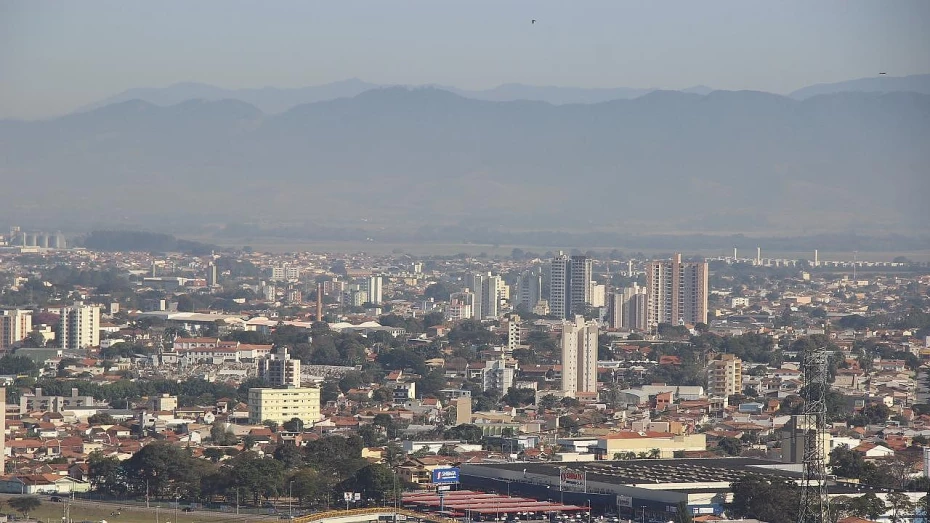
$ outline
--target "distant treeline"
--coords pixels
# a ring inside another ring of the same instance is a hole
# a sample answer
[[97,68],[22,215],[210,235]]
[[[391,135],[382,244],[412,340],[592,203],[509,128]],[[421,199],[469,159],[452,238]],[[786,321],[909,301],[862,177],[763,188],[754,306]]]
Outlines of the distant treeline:
[[761,246],[764,252],[811,252],[816,248],[823,252],[875,252],[916,251],[930,249],[930,235],[885,234],[880,236],[849,233],[828,233],[805,236],[758,236],[692,233],[676,234],[643,234],[604,231],[576,232],[537,230],[533,231],[515,231],[497,230],[484,226],[449,226],[427,225],[406,229],[397,228],[375,231],[359,227],[291,226],[264,227],[255,224],[229,223],[217,234],[224,238],[269,237],[297,240],[326,241],[367,241],[371,238],[380,243],[441,243],[458,242],[481,245],[511,245],[538,246],[544,249],[553,246],[588,249],[620,248],[659,252],[664,251],[717,250],[727,254],[736,246],[748,255],[754,254],[756,246]]
[[101,251],[125,251],[168,252],[180,252],[197,255],[206,254],[219,249],[215,246],[194,241],[180,239],[168,234],[139,231],[93,231],[83,240],[83,246],[89,249]]

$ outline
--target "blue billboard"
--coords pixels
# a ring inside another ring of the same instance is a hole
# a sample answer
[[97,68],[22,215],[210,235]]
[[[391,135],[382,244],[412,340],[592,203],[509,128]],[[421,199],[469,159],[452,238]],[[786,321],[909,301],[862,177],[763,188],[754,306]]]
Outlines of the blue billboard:
[[459,483],[460,477],[460,468],[444,468],[442,469],[436,469],[432,471],[432,484],[455,484]]

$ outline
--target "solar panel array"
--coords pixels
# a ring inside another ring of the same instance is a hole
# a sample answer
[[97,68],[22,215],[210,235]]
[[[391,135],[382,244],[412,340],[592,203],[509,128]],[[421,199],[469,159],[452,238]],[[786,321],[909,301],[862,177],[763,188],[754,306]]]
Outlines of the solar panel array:
[[[744,477],[750,472],[743,468],[728,468],[691,462],[648,460],[639,460],[592,464],[577,464],[570,467],[575,470],[585,470],[589,475],[589,480],[598,480],[613,483],[645,484],[668,483],[711,483],[724,482],[731,483]],[[764,471],[752,471],[752,473],[762,475],[769,475]],[[603,476],[597,479],[594,475]]]

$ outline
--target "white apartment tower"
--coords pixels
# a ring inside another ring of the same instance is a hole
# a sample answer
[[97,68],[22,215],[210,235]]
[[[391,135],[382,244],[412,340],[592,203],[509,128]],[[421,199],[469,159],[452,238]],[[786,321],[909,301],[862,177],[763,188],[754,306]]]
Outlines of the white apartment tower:
[[583,312],[585,306],[591,304],[592,288],[592,261],[585,256],[569,256],[561,254],[550,262],[550,270],[549,305],[551,314],[564,319],[570,319],[573,315]]
[[100,327],[100,306],[86,305],[79,301],[70,307],[63,308],[59,323],[59,331],[60,347],[64,349],[77,350],[92,347],[98,347],[100,343],[99,333]]
[[654,328],[663,323],[677,325],[703,323],[707,323],[708,270],[706,262],[681,262],[681,254],[675,254],[671,261],[665,260],[653,261],[647,264],[646,273],[646,287],[648,295],[647,312],[647,321],[649,328]]
[[270,279],[276,281],[297,281],[300,277],[300,271],[299,267],[293,267],[286,263],[276,267],[271,267],[270,272]]
[[495,389],[505,394],[512,386],[516,370],[514,366],[508,366],[504,359],[494,360],[486,361],[486,367],[481,371],[482,377],[482,387],[483,391]]
[[565,395],[572,396],[577,392],[597,392],[597,368],[598,326],[596,321],[585,321],[582,316],[576,316],[574,322],[563,321],[561,346],[562,354],[562,390]]
[[364,279],[363,284],[364,290],[367,291],[367,301],[373,305],[381,305],[383,299],[382,294],[382,285],[383,280],[381,276],[370,276]]
[[507,332],[507,353],[511,355],[515,349],[519,348],[522,341],[522,336],[521,319],[519,315],[511,314],[505,323]]
[[455,293],[451,295],[450,303],[446,310],[445,316],[446,320],[454,322],[466,319],[474,318],[474,313],[475,295],[466,288],[463,292]]
[[15,310],[0,310],[0,350],[8,350],[15,344],[23,340],[29,335],[32,330],[32,311],[26,310]]
[[266,357],[258,360],[258,375],[271,387],[286,386],[301,387],[301,361],[298,359],[291,359],[285,347],[280,354],[271,354]]
[[489,273],[475,273],[469,275],[466,280],[467,287],[475,294],[475,299],[473,308],[474,318],[481,320],[488,318],[499,318],[499,294],[502,283],[500,276],[493,276]]

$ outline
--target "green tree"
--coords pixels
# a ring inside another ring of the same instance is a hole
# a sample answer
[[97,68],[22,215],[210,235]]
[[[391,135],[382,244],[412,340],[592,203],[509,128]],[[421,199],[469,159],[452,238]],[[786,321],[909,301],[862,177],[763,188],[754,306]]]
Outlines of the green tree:
[[204,461],[192,457],[188,449],[166,442],[159,441],[147,444],[122,464],[125,477],[132,493],[143,496],[146,492],[156,496],[166,496],[178,492],[186,492],[196,496],[199,491]]
[[92,424],[103,425],[112,425],[116,424],[116,420],[109,414],[104,412],[105,413],[97,413],[92,415],[88,417],[88,423],[94,425]]
[[232,431],[227,430],[225,422],[215,421],[211,427],[210,433],[210,437],[213,443],[220,446],[233,445],[238,443],[238,439]]
[[290,470],[299,468],[303,463],[303,455],[299,448],[294,444],[290,442],[284,442],[276,447],[273,453],[274,459],[282,463],[285,469]]
[[222,449],[215,447],[209,447],[204,449],[203,456],[208,459],[213,463],[217,463],[224,457],[225,453]]
[[385,463],[392,468],[397,465],[400,464],[404,457],[404,453],[400,445],[394,442],[390,442],[386,447],[384,453],[384,459]]
[[886,497],[887,504],[891,508],[892,512],[891,520],[893,523],[897,523],[903,519],[909,519],[908,516],[913,513],[915,507],[914,503],[910,501],[909,497],[903,493],[898,491],[889,493]]
[[736,456],[740,454],[742,450],[741,442],[737,438],[729,437],[725,437],[720,440],[717,445],[718,450],[729,456]]
[[840,477],[858,479],[863,477],[869,465],[861,454],[852,450],[846,445],[839,445],[830,452],[829,457],[829,464],[831,467],[832,473]]
[[91,488],[95,491],[102,492],[117,496],[125,494],[126,488],[126,481],[120,460],[114,456],[106,457],[98,451],[90,454],[88,461],[88,475]]
[[752,518],[771,523],[794,523],[797,519],[797,509],[800,500],[798,485],[792,482],[781,478],[748,475],[731,484],[733,499],[728,508],[728,513],[738,518]]
[[873,493],[870,492],[866,494],[852,499],[848,505],[850,513],[857,516],[874,520],[880,517],[886,510],[885,503]]
[[288,432],[302,432],[304,427],[304,422],[299,418],[295,417],[287,421],[282,424],[283,429]]
[[538,408],[542,410],[550,410],[554,408],[558,402],[557,398],[553,394],[548,394],[539,399]]
[[511,387],[502,398],[502,401],[508,405],[514,407],[519,407],[532,404],[535,400],[535,390],[531,389],[519,389]]
[[384,465],[376,464],[371,464],[360,469],[350,478],[343,482],[342,486],[348,491],[359,492],[363,493],[364,497],[380,501],[386,499],[387,495],[391,492],[394,482],[394,475],[390,468]]
[[483,438],[483,432],[479,426],[472,424],[460,424],[445,431],[444,436],[447,439],[455,439],[469,443],[480,443]]
[[891,413],[890,409],[882,403],[874,403],[866,406],[857,414],[850,419],[850,424],[854,426],[861,426],[882,424],[887,421]]
[[682,501],[677,504],[676,510],[675,523],[693,523],[693,518],[692,513],[686,501]]
[[367,464],[365,460],[361,458],[361,451],[364,445],[363,440],[357,436],[348,437],[334,436],[329,436],[308,443],[304,448],[305,461],[307,465],[313,467],[325,474],[338,478],[338,482],[345,479]]
[[24,341],[24,346],[33,347],[45,347],[45,339],[42,333],[36,330],[34,330],[28,334]]
[[309,467],[298,469],[288,480],[293,481],[292,492],[298,499],[300,504],[307,502],[314,502],[326,499],[328,500],[329,494],[333,489],[335,484],[331,476],[327,476],[314,469]]
[[284,476],[284,465],[278,460],[260,456],[254,452],[244,452],[229,461],[225,471],[230,481],[231,486],[236,490],[248,493],[256,505],[262,497],[266,499],[279,496],[282,492]]
[[41,506],[41,502],[37,497],[31,496],[18,496],[20,497],[15,497],[7,501],[7,502],[10,507],[23,514],[24,517],[28,517],[29,512],[31,512]]

